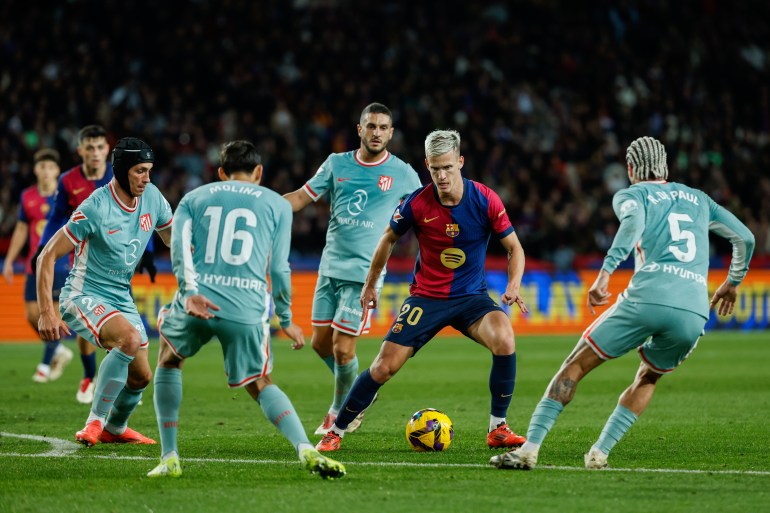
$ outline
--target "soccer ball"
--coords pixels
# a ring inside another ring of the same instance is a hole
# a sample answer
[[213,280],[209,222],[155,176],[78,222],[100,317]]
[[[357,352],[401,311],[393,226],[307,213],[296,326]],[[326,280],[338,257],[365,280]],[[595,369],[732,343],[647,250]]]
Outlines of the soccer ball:
[[450,445],[453,438],[453,429],[452,422],[446,414],[438,410],[431,408],[425,408],[414,413],[406,425],[406,438],[412,449],[419,452],[430,451],[445,451]]

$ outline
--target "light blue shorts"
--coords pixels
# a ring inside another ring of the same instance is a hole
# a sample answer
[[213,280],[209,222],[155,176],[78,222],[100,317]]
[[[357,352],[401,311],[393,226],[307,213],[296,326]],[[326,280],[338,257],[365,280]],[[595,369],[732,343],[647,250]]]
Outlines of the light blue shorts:
[[584,331],[582,336],[601,359],[610,359],[618,357],[637,347],[641,358],[652,371],[659,373],[667,373],[672,371],[686,359],[695,348],[699,339],[703,334],[706,319],[691,311],[653,304],[632,302],[620,296],[615,304],[606,311]]
[[161,338],[169,345],[171,350],[178,358],[183,359],[193,356],[215,336],[219,339],[222,349],[228,386],[232,388],[242,387],[272,372],[273,360],[268,322],[253,324],[246,324],[214,317],[208,320],[200,319],[187,314],[174,303],[162,307],[158,315],[158,330]]
[[141,335],[141,347],[145,349],[148,345],[148,337],[142,320],[134,303],[115,306],[97,296],[81,295],[60,300],[59,308],[63,320],[82,337],[98,347],[103,348],[100,338],[100,332],[105,323],[110,319],[121,314]]
[[[311,325],[316,326],[329,326],[344,333],[356,336],[368,333],[371,325],[371,316],[367,316],[365,322],[361,322],[362,312],[360,299],[363,283],[341,280],[319,275],[314,294],[311,317]],[[377,288],[378,296],[382,290]]]

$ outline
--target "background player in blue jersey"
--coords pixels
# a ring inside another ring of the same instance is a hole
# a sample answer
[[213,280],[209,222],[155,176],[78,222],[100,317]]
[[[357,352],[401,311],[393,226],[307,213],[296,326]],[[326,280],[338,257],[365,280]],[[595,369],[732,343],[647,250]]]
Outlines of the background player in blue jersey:
[[460,134],[453,130],[436,130],[425,139],[426,165],[433,183],[415,191],[395,212],[376,248],[360,299],[364,315],[377,305],[376,279],[386,263],[397,240],[411,228],[417,235],[419,251],[410,292],[372,365],[357,378],[334,424],[317,446],[320,451],[339,450],[342,437],[351,420],[370,405],[379,388],[396,374],[406,361],[445,327],[452,326],[491,351],[493,363],[488,383],[492,398],[487,442],[490,448],[520,446],[525,439],[509,430],[506,416],[515,385],[516,363],[514,335],[510,319],[488,295],[484,270],[485,256],[490,235],[497,237],[508,253],[508,283],[501,300],[509,305],[516,304],[522,312],[529,312],[519,292],[525,263],[524,252],[498,195],[483,185],[463,178],[461,174],[464,159],[460,152]]
[[[101,363],[90,413],[84,429],[76,433],[76,440],[89,447],[97,443],[156,443],[127,426],[128,418],[139,402],[143,391],[152,375],[147,358],[147,335],[130,293],[130,278],[155,229],[166,244],[170,244],[172,215],[169,204],[149,179],[154,159],[152,149],[140,139],[124,138],[117,143],[112,155],[114,178],[108,185],[98,189],[74,211],[67,224],[57,232],[43,249],[38,260],[37,288],[40,313],[39,330],[45,340],[57,338],[61,331],[69,333],[68,324],[91,343],[110,351]],[[51,297],[53,267],[55,260],[75,249],[75,262],[60,297],[61,320],[56,314]]]
[[265,415],[294,446],[304,468],[328,478],[342,477],[346,473],[343,465],[318,453],[310,443],[291,401],[271,380],[272,354],[269,331],[268,269],[276,311],[282,328],[292,341],[294,350],[302,348],[305,343],[301,328],[292,322],[290,269],[288,259],[290,247],[292,215],[290,204],[277,193],[259,185],[263,171],[260,156],[252,142],[235,141],[224,145],[220,157],[219,177],[223,182],[201,186],[184,196],[177,209],[172,247],[173,269],[180,287],[172,302],[160,311],[158,324],[161,340],[158,365],[155,376],[155,405],[162,447],[160,464],[148,473],[149,477],[179,477],[182,472],[178,456],[177,441],[178,416],[182,398],[181,366],[185,359],[194,355],[216,335],[221,343],[228,383],[231,388],[243,387],[260,405]]
[[[754,246],[754,237],[747,227],[703,192],[674,182],[667,182],[668,172],[664,145],[654,138],[643,137],[631,142],[626,155],[631,186],[616,193],[612,203],[621,224],[599,274],[588,292],[588,305],[593,314],[595,306],[606,305],[610,296],[608,289],[610,276],[631,251],[635,251],[636,268],[627,289],[620,294],[616,302],[585,330],[577,345],[552,380],[531,418],[526,442],[521,448],[492,458],[489,463],[503,469],[530,469],[536,466],[540,446],[561,412],[574,396],[578,382],[592,370],[604,362],[637,348],[642,360],[634,381],[621,395],[617,406],[607,421],[597,441],[584,457],[587,469],[607,468],[608,454],[648,405],[662,375],[672,371],[694,350],[709,315],[709,309],[718,306],[720,316],[732,313],[736,299],[736,289],[746,275]],[[709,231],[729,239],[733,246],[732,259],[727,279],[718,287],[709,304],[707,284],[709,260]]]
[[[58,151],[50,149],[43,149],[34,154],[34,172],[38,182],[22,191],[18,217],[4,263],[3,274],[8,284],[13,282],[13,263],[28,240],[30,249],[25,265],[26,280],[24,294],[26,316],[28,321],[37,332],[38,327],[39,311],[36,300],[35,279],[30,262],[46,224],[46,219],[56,194],[57,179],[60,172]],[[72,352],[57,340],[45,342],[43,356],[32,377],[35,382],[44,383],[58,379],[73,356]],[[57,309],[59,294],[67,278],[68,268],[66,259],[60,259],[56,264],[53,281],[53,298]]]
[[[334,374],[335,380],[334,398],[327,414],[315,434],[325,434],[336,419],[339,409],[358,373],[358,361],[355,353],[357,336],[368,332],[370,319],[362,314],[359,303],[360,292],[368,270],[374,248],[394,209],[402,200],[421,185],[417,173],[407,164],[387,151],[387,146],[394,133],[392,113],[384,104],[372,103],[362,110],[357,130],[361,142],[357,150],[329,155],[313,177],[300,189],[286,195],[294,212],[323,197],[327,197],[331,205],[331,215],[325,245],[320,263],[312,310],[312,347]],[[375,280],[375,288],[380,289],[384,279],[384,265]],[[361,424],[362,415],[348,425],[348,432],[354,431]]]

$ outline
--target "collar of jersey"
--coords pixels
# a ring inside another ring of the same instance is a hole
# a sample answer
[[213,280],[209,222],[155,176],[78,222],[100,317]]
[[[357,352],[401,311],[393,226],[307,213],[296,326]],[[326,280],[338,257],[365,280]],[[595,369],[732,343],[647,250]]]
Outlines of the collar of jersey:
[[112,196],[121,209],[127,212],[132,213],[136,211],[138,207],[142,197],[137,197],[135,202],[135,206],[132,208],[128,206],[124,203],[122,201],[114,190],[113,181],[110,181],[108,185]]
[[466,198],[469,192],[469,180],[462,176],[463,186],[463,194],[459,202],[455,205],[445,205],[442,203],[438,194],[438,190],[434,182],[430,184],[432,188],[434,197],[436,201],[441,207],[449,209],[453,209],[462,205]]
[[362,161],[359,157],[360,148],[354,151],[354,158],[358,164],[367,167],[372,167],[377,166],[385,162],[389,158],[390,154],[388,150],[385,150],[383,158],[376,162],[372,163],[367,163]]

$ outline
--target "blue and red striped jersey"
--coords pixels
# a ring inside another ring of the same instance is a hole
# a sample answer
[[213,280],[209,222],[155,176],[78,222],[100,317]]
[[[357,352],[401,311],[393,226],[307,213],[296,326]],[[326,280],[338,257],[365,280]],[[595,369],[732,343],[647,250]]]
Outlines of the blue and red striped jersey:
[[[25,272],[28,274],[32,272],[30,261],[38,245],[46,225],[47,215],[54,201],[54,194],[47,196],[42,196],[36,184],[23,190],[18,212],[18,219],[28,225],[29,229],[28,236],[29,246],[30,250],[25,260]],[[57,262],[57,270],[66,270],[66,265],[60,265],[61,260]]]
[[484,267],[487,248],[491,233],[501,240],[514,231],[502,202],[497,194],[485,185],[463,178],[463,197],[457,206],[445,206],[440,203],[435,185],[431,183],[419,189],[409,196],[395,212],[390,221],[390,227],[401,236],[413,227],[417,238],[419,248],[410,295],[433,298],[451,298],[487,293]]

